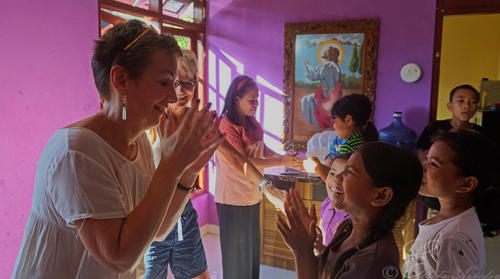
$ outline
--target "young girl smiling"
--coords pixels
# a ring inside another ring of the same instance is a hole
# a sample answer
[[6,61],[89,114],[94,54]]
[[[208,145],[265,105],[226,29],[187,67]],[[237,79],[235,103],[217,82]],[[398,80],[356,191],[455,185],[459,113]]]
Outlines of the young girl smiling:
[[407,206],[416,196],[421,183],[422,173],[421,166],[416,156],[407,151],[391,145],[379,142],[365,143],[349,159],[343,172],[336,176],[335,190],[332,204],[335,209],[339,209],[349,214],[351,218],[341,223],[338,228],[333,239],[320,256],[316,257],[313,252],[313,243],[316,239],[315,228],[316,224],[314,212],[307,214],[313,221],[305,224],[302,217],[300,201],[297,191],[292,190],[285,203],[285,210],[289,224],[281,217],[277,215],[277,226],[285,241],[294,254],[298,278],[400,278],[398,249],[391,231],[395,223],[403,214]]

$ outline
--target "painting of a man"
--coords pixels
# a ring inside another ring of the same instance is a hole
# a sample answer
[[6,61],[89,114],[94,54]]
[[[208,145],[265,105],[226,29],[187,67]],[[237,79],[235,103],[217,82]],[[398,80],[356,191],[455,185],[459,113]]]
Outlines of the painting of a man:
[[329,128],[333,127],[333,120],[331,116],[331,110],[333,105],[338,99],[342,97],[341,80],[341,71],[337,63],[340,55],[338,48],[330,46],[325,52],[322,57],[326,62],[315,67],[311,66],[308,61],[304,61],[305,71],[305,75],[308,80],[321,82],[314,94],[304,96],[301,101],[302,113],[302,118],[314,125],[323,128]]
[[295,110],[301,115],[298,129],[316,132],[325,129],[333,128],[333,119],[331,115],[331,110],[335,102],[345,94],[362,93],[362,51],[364,39],[364,33],[338,33],[336,34],[317,34],[297,35],[296,39],[295,60],[295,95],[301,103],[295,103]]

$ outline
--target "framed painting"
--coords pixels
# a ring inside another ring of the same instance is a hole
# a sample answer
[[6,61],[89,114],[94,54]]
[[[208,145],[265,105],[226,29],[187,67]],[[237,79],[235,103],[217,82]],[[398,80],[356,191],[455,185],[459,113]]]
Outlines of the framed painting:
[[319,22],[295,23],[285,23],[284,76],[284,108],[285,108],[283,141],[285,150],[306,151],[307,142],[312,135],[327,129],[333,129],[333,119],[331,115],[331,110],[336,100],[348,94],[366,94],[373,103],[375,97],[376,75],[376,63],[378,44],[379,19],[364,19],[362,20],[350,20]]

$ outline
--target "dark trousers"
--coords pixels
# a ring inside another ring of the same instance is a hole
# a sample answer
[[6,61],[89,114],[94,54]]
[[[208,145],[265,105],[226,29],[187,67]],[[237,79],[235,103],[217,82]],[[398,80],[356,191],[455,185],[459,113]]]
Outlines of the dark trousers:
[[260,203],[249,206],[238,206],[216,203],[219,220],[220,238],[222,256],[223,276],[224,279],[255,279],[259,278],[260,266]]

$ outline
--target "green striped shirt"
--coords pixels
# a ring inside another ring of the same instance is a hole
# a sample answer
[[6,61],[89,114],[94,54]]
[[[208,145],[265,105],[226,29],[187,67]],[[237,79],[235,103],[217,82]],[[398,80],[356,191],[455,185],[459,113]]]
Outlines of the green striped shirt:
[[365,143],[362,132],[360,130],[359,132],[353,133],[344,144],[340,147],[339,154],[355,152],[361,144]]

